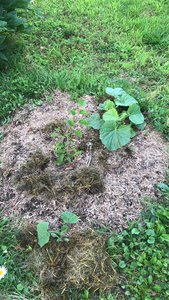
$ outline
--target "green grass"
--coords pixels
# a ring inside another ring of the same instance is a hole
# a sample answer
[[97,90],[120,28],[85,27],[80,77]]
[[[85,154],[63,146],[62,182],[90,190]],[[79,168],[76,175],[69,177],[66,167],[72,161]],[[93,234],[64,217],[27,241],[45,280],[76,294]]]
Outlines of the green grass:
[[2,122],[8,121],[11,113],[26,102],[41,103],[41,100],[48,99],[53,90],[58,88],[70,92],[72,97],[76,99],[84,94],[94,94],[99,97],[105,94],[105,88],[108,84],[113,87],[121,86],[128,92],[138,99],[143,109],[147,112],[153,123],[158,129],[167,135],[169,110],[168,105],[169,90],[168,83],[169,65],[168,61],[169,29],[169,2],[164,0],[149,0],[139,1],[119,0],[115,1],[109,0],[80,0],[76,1],[64,0],[50,0],[46,1],[38,0],[31,7],[27,17],[33,26],[32,31],[19,37],[11,57],[7,69],[3,70],[0,76],[1,87],[0,118]]
[[31,299],[34,300],[41,299],[37,297],[40,294],[39,287],[37,289],[37,284],[38,280],[35,274],[31,273],[28,267],[27,269],[26,259],[29,253],[29,248],[25,249],[21,248],[16,238],[16,234],[18,230],[17,227],[18,224],[13,225],[15,221],[5,218],[4,219],[1,214],[0,219],[0,242],[1,240],[0,249],[0,266],[4,266],[7,268],[8,272],[5,278],[0,280],[0,291],[2,300],[22,300],[22,296],[24,296],[23,300]]

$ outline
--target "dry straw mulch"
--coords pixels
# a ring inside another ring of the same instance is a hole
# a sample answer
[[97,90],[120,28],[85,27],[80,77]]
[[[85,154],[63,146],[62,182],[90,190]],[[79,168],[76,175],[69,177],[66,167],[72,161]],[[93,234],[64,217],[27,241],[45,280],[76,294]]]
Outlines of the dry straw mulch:
[[[16,113],[12,123],[2,126],[1,130],[4,134],[4,138],[1,142],[0,147],[1,174],[0,181],[0,206],[5,215],[22,217],[32,223],[46,218],[53,226],[58,226],[59,218],[62,211],[69,210],[78,214],[81,219],[81,228],[108,225],[118,230],[127,225],[128,221],[137,218],[143,207],[145,198],[156,198],[155,183],[163,181],[169,162],[168,146],[166,141],[156,132],[148,126],[143,132],[139,132],[129,145],[115,152],[108,152],[101,144],[97,134],[83,126],[84,138],[74,140],[76,147],[84,151],[73,162],[62,167],[56,167],[56,160],[53,151],[55,142],[50,136],[55,128],[60,128],[63,132],[71,132],[70,128],[65,124],[65,120],[70,119],[70,110],[76,109],[80,112],[80,108],[76,103],[71,101],[68,94],[57,91],[53,97],[53,102],[44,104],[33,109],[29,104],[22,110]],[[90,113],[96,110],[97,102],[93,97],[85,96],[87,104],[86,109]],[[77,123],[81,117],[78,113],[75,117]]]

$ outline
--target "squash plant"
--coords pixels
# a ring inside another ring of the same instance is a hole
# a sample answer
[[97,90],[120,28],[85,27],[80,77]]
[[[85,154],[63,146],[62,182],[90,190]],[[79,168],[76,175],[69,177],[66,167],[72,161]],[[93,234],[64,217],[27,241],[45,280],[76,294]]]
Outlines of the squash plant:
[[61,214],[62,223],[63,223],[60,229],[61,230],[49,231],[49,222],[43,221],[42,221],[37,225],[37,229],[38,243],[40,247],[42,247],[48,243],[51,237],[55,238],[57,242],[68,241],[70,240],[66,237],[66,235],[70,229],[70,225],[76,224],[80,219],[79,218],[77,215],[71,212],[66,211]]
[[141,112],[140,107],[136,99],[131,96],[125,92],[122,88],[111,88],[107,87],[106,92],[108,95],[113,97],[113,100],[107,100],[103,103],[98,106],[98,110],[100,110],[100,113],[96,112],[91,115],[88,119],[89,126],[100,131],[100,138],[102,142],[109,151],[114,151],[129,143],[131,139],[136,135],[135,129],[141,129],[145,127],[144,117]]

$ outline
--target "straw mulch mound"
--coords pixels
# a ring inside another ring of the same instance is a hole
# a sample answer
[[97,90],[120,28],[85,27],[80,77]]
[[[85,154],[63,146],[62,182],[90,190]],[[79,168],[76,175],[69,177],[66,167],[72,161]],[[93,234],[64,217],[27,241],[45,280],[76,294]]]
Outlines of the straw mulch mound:
[[[32,108],[29,104],[21,111],[17,112],[11,124],[2,126],[1,131],[4,135],[0,145],[0,158],[1,164],[0,175],[0,208],[3,209],[4,215],[18,216],[33,222],[46,218],[53,226],[58,226],[60,213],[65,210],[73,211],[81,217],[80,227],[101,226],[107,225],[119,230],[127,226],[128,221],[137,218],[143,207],[146,199],[156,198],[155,184],[164,180],[166,170],[169,165],[168,143],[156,132],[148,126],[144,131],[138,133],[129,145],[115,152],[110,152],[105,149],[99,140],[98,134],[78,123],[79,119],[86,117],[79,114],[82,108],[72,101],[67,93],[63,93],[56,91],[52,103],[45,103],[40,107]],[[71,118],[70,111],[75,109],[79,112],[74,116],[76,124],[75,128],[83,130],[84,138],[73,137],[72,141],[77,149],[82,152],[73,161],[60,167],[56,166],[56,158],[54,154],[54,145],[60,138],[52,139],[50,134],[56,129],[63,134],[72,134],[73,129],[68,126],[65,121]],[[90,114],[96,110],[97,103],[95,98],[85,96],[87,104],[85,108]]]

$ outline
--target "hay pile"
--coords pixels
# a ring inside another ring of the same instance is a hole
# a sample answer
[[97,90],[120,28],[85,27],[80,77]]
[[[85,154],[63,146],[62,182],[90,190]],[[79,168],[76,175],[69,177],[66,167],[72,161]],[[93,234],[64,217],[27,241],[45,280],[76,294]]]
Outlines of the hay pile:
[[60,199],[65,199],[66,195],[72,195],[75,197],[80,196],[84,192],[88,194],[95,194],[104,191],[104,186],[100,171],[94,168],[88,167],[81,168],[67,172],[58,171],[57,173],[54,171],[45,171],[49,163],[49,159],[41,151],[37,151],[29,157],[26,163],[22,165],[20,169],[17,172],[15,178],[15,182],[17,189],[22,191],[26,191],[35,196],[42,194],[47,196],[47,200],[53,197],[57,198],[59,196]]
[[106,251],[105,239],[92,230],[85,233],[73,235],[69,242],[58,243],[53,240],[45,247],[40,250],[36,249],[34,250],[33,257],[31,255],[31,261],[33,261],[34,267],[37,273],[40,274],[40,280],[44,290],[47,294],[52,291],[60,294],[64,294],[69,290],[77,290],[81,291],[86,288],[95,291],[106,291],[112,289],[118,281],[118,277],[115,271],[112,267],[112,263],[110,258]]

